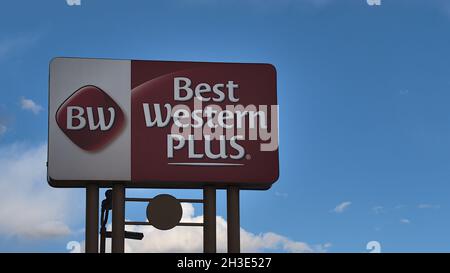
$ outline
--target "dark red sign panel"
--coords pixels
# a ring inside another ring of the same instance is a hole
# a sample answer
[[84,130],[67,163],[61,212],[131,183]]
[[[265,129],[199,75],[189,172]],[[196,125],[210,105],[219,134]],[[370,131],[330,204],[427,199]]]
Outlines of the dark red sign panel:
[[[220,187],[237,184],[243,188],[267,188],[278,179],[278,109],[276,93],[276,72],[274,66],[267,64],[214,63],[184,62],[93,60],[60,58],[51,69],[49,159],[49,180],[56,186],[74,186],[89,181],[97,181],[108,185],[117,181],[125,181],[128,186],[145,187],[170,187],[191,188],[213,185]],[[61,153],[65,153],[76,170],[72,171],[66,170]],[[76,165],[86,165],[89,160],[100,165],[97,171]],[[90,70],[99,72],[98,78],[91,75],[87,77],[80,67]],[[74,81],[63,81],[65,77],[80,78]],[[105,160],[110,163],[102,166],[99,160]],[[127,80],[130,88],[121,88],[117,85],[125,86]],[[67,87],[66,82],[73,82]]]

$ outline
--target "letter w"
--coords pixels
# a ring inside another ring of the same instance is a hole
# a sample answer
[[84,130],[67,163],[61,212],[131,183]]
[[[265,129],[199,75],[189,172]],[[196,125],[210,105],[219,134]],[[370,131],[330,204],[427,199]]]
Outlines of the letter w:
[[113,107],[109,107],[108,110],[110,114],[110,119],[108,125],[106,125],[105,117],[104,115],[103,108],[99,107],[97,107],[98,116],[99,120],[97,124],[95,124],[93,112],[92,107],[87,107],[87,111],[89,124],[89,129],[92,131],[98,129],[99,127],[101,131],[105,131],[110,129],[112,126],[114,122],[115,116],[115,111]]
[[148,103],[143,103],[143,107],[146,125],[146,127],[153,127],[156,123],[158,128],[159,127],[164,127],[169,123],[171,115],[170,114],[172,110],[171,109],[171,105],[169,104],[165,104],[164,106],[166,109],[166,117],[164,121],[162,120],[162,116],[161,109],[159,104],[154,104],[155,116],[155,120],[151,120],[150,108]]

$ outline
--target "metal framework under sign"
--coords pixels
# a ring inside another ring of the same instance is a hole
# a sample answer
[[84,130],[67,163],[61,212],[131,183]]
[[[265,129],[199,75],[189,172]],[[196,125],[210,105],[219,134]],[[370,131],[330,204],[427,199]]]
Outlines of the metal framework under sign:
[[[124,226],[131,225],[151,225],[160,230],[168,230],[176,226],[186,226],[203,227],[203,249],[205,253],[215,253],[217,248],[216,231],[216,189],[212,187],[205,187],[203,190],[203,199],[178,199],[167,194],[159,195],[154,198],[127,198],[125,195],[125,188],[121,185],[117,185],[111,190],[107,190],[105,194],[106,198],[102,201],[101,214],[101,223],[100,232],[98,232],[99,188],[94,184],[86,186],[86,253],[99,253],[99,233],[100,235],[100,253],[105,253],[106,238],[111,238],[112,242],[111,247],[112,253],[122,253],[125,251],[124,246],[125,239],[130,239],[141,240],[144,235],[140,233],[126,231]],[[240,253],[239,193],[239,189],[236,187],[231,187],[227,189],[227,207],[228,253]],[[148,221],[125,221],[125,202],[148,202],[147,213]],[[198,203],[203,204],[203,223],[190,222],[181,222],[182,211],[180,203]],[[106,226],[108,219],[109,211],[112,211],[112,231],[107,231]]]

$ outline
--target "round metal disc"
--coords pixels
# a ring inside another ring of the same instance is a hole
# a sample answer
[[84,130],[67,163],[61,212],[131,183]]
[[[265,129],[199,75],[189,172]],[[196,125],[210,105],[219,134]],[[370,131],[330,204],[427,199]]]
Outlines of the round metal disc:
[[153,198],[149,203],[147,207],[147,218],[149,222],[156,228],[162,230],[167,230],[171,229],[177,225],[180,221],[182,216],[182,207],[179,201],[174,197],[170,195],[166,194],[160,194]]

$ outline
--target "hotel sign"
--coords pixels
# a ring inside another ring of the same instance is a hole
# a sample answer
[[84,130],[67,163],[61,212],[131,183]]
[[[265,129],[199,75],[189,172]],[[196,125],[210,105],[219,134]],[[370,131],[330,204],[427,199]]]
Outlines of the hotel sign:
[[231,185],[253,189],[268,189],[278,178],[278,109],[276,91],[276,72],[274,66],[267,64],[182,62],[67,58],[54,58],[50,64],[49,110],[48,182],[54,187],[82,187],[89,183],[95,182],[102,186],[110,186],[117,182],[126,183],[127,187],[198,188],[207,185],[214,185],[219,188]]

